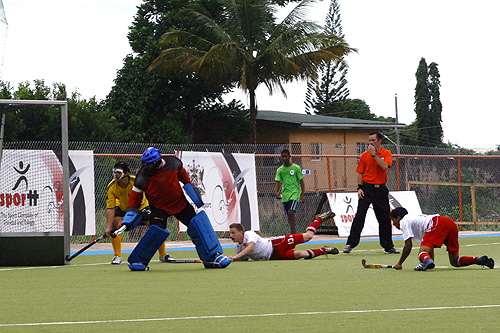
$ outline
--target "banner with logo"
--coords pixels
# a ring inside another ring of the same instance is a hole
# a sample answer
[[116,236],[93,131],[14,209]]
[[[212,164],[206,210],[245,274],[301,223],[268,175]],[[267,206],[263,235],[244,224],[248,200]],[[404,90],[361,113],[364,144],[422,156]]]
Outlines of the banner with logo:
[[[2,179],[0,183],[0,233],[25,232],[64,232],[62,171],[61,154],[50,150],[3,150],[2,155],[0,174]],[[93,162],[93,151],[69,151],[70,197],[70,235],[95,235],[95,229],[94,163]]]
[[[259,220],[255,164],[255,158],[253,154],[230,154],[203,152],[178,152],[177,155],[181,160],[191,179],[192,185],[200,191],[204,204],[202,208],[207,214],[215,231],[228,231],[230,224],[235,222],[243,224],[246,230],[259,230]],[[186,227],[181,223],[181,231],[186,231]]]
[[[357,193],[328,193],[328,198],[331,209],[336,215],[334,219],[335,224],[338,228],[339,237],[347,237],[349,236],[352,223],[357,210],[358,200],[358,194]],[[396,191],[389,193],[389,201],[391,210],[397,207],[403,207],[413,214],[422,214],[422,213],[415,191]],[[378,236],[379,225],[371,204],[366,215],[365,224],[360,236]],[[402,234],[402,232],[393,226],[392,230],[393,234]]]

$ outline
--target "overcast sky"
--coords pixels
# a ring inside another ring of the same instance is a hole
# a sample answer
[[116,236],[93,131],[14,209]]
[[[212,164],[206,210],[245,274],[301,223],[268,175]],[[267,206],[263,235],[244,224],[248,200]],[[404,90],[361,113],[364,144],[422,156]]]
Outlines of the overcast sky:
[[[398,97],[399,122],[409,124],[415,120],[414,104],[415,74],[420,58],[424,57],[428,63],[437,62],[441,77],[441,94],[444,140],[468,148],[495,148],[500,142],[500,138],[496,134],[500,117],[500,107],[496,99],[500,86],[498,82],[500,71],[498,36],[500,21],[497,16],[500,11],[500,1],[494,0],[467,1],[395,0],[339,0],[343,30],[349,44],[360,51],[346,58],[350,66],[347,79],[352,98],[362,99],[370,106],[372,113],[381,116],[395,116],[395,93]],[[0,71],[2,80],[9,81],[15,89],[20,82],[43,78],[48,86],[55,82],[65,83],[71,92],[77,87],[84,98],[96,97],[101,100],[108,94],[125,55],[131,52],[126,35],[141,0],[3,0],[9,28],[6,41],[4,31],[0,29],[0,54],[3,58],[3,65]],[[264,87],[258,90],[257,101],[260,109],[303,113],[305,89],[304,84],[294,84],[286,87],[288,98],[276,94],[270,97]],[[330,1],[325,0],[311,7],[310,18],[323,23]],[[247,104],[247,97],[238,91],[226,97],[240,99]]]

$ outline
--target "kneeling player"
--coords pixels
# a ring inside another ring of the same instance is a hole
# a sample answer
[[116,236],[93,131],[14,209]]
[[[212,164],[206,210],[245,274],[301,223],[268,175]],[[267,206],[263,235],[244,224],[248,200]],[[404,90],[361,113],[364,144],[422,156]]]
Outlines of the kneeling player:
[[268,238],[262,238],[253,231],[246,231],[241,223],[234,223],[230,225],[230,237],[235,244],[236,256],[227,256],[234,261],[239,260],[291,260],[303,258],[306,259],[311,259],[317,256],[328,254],[339,254],[338,248],[324,247],[317,249],[309,249],[305,251],[295,250],[296,245],[310,241],[323,221],[324,221],[336,215],[332,212],[320,214],[306,229],[306,232],[302,234],[291,234]]
[[494,260],[486,256],[476,257],[459,256],[458,230],[455,222],[450,217],[435,215],[409,215],[407,210],[402,207],[398,207],[390,212],[390,217],[395,227],[402,231],[405,244],[399,262],[393,267],[397,269],[402,269],[402,264],[411,252],[412,246],[412,239],[421,243],[421,245],[418,257],[420,264],[414,268],[415,271],[423,271],[431,269],[435,267],[434,260],[434,248],[439,248],[445,243],[449,256],[450,264],[455,267],[459,267],[468,266],[473,264],[486,266],[493,270],[494,266]]

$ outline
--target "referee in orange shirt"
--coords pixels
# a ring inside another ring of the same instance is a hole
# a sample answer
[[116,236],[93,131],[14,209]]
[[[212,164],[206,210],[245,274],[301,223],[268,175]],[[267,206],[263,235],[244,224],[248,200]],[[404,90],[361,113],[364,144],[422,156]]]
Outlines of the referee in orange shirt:
[[382,140],[382,134],[379,132],[369,133],[369,144],[367,150],[362,154],[356,170],[358,174],[358,196],[359,200],[356,214],[351,227],[350,234],[343,252],[348,254],[360,243],[360,236],[365,223],[366,213],[371,203],[379,225],[379,235],[380,243],[387,254],[399,254],[400,252],[394,248],[392,240],[392,226],[389,214],[390,210],[388,195],[389,191],[385,184],[387,181],[387,172],[392,164],[392,153],[381,146]]

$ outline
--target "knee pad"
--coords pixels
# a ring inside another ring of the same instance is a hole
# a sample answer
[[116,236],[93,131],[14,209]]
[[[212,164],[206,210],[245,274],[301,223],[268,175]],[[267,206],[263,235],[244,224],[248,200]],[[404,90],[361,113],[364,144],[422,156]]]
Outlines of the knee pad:
[[229,265],[232,261],[223,255],[223,250],[208,217],[204,211],[202,211],[190,220],[190,224],[187,231],[192,240],[195,245],[198,255],[203,262],[206,268],[223,268]]
[[167,239],[170,234],[169,232],[153,224],[147,231],[132,252],[128,258],[128,264],[129,268],[133,271],[142,271],[146,270],[151,259],[158,249],[163,242]]

